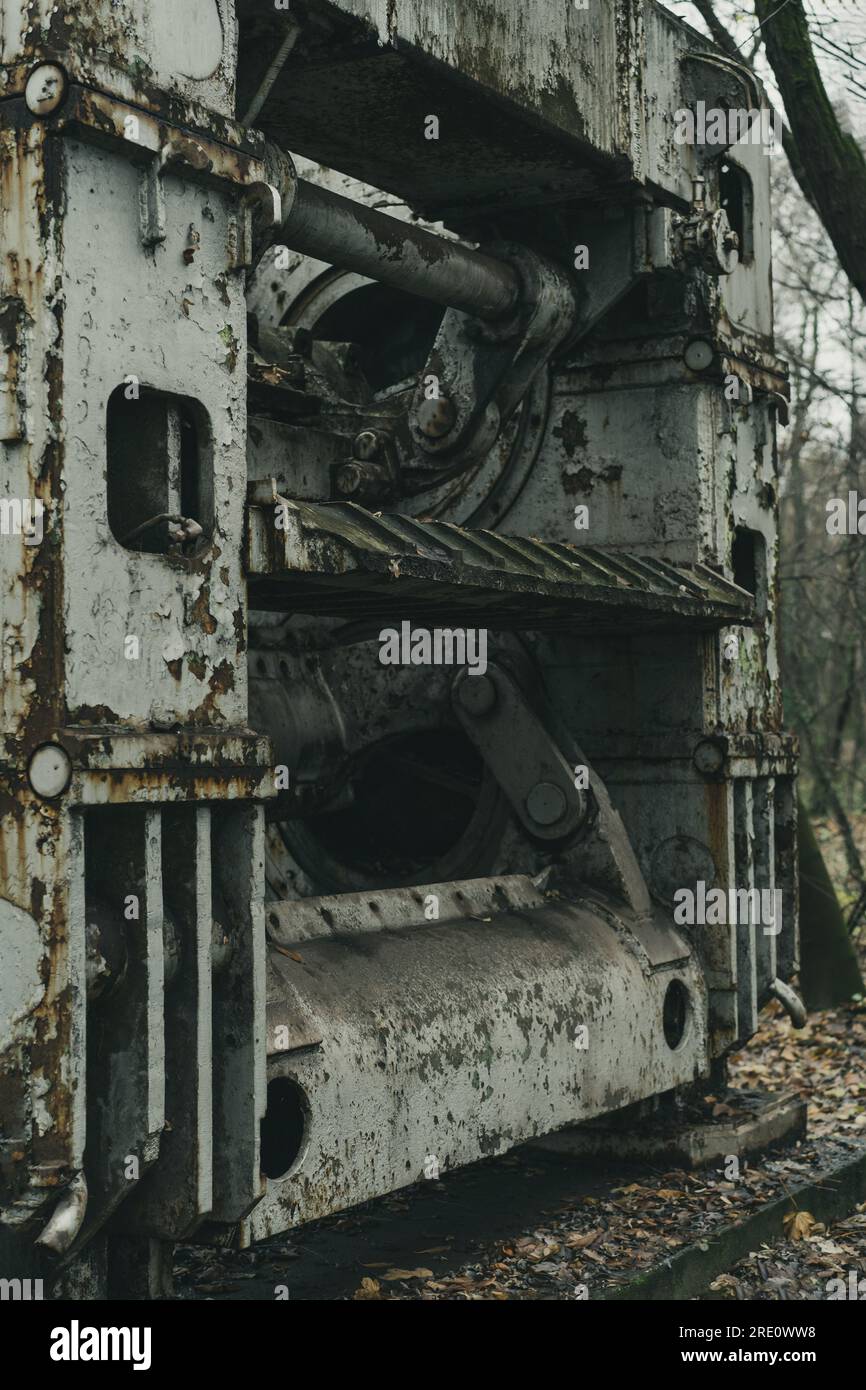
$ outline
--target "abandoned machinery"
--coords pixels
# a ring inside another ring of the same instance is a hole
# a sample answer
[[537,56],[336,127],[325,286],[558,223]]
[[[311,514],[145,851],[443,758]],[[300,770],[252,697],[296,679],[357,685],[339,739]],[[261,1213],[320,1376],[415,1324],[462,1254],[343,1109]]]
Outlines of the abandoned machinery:
[[[93,1286],[158,1291],[163,1251],[182,1239],[244,1244],[566,1126],[700,1084],[755,1031],[759,1009],[775,994],[796,1018],[795,747],[782,731],[777,656],[777,421],[785,415],[787,375],[773,353],[767,147],[748,139],[722,145],[678,140],[677,110],[761,111],[754,78],[650,0],[600,0],[592,6],[395,3],[87,2],[62,10],[15,1],[2,7],[2,197],[2,833],[0,840],[0,1211],[3,1273],[90,1277]],[[717,890],[733,910],[682,915],[676,905]]]

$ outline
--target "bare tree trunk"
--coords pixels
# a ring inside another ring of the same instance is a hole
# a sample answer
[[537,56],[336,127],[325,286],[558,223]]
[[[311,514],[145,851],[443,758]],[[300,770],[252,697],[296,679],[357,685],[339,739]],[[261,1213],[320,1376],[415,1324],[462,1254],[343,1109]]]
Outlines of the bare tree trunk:
[[[744,56],[730,34],[716,14],[711,0],[692,0],[701,15],[714,41],[733,61],[753,66],[752,60]],[[782,136],[783,147],[793,173],[803,195],[811,205],[815,207],[815,202],[793,133],[787,125],[783,125]]]
[[765,49],[781,93],[798,152],[815,205],[835,249],[841,265],[859,295],[866,302],[866,160],[855,138],[843,131],[829,100],[814,56],[802,0],[755,0],[755,11],[761,27]]
[[808,816],[801,804],[798,820],[798,840],[800,887],[801,955],[800,983],[806,1005],[810,1011],[829,1008],[849,1001],[853,995],[865,992],[852,942]]

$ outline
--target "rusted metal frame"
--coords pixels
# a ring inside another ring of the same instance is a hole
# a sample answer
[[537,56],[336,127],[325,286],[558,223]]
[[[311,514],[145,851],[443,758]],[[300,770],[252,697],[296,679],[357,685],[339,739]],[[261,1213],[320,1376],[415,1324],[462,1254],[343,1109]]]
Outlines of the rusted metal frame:
[[[199,182],[219,184],[229,182],[249,191],[238,209],[232,269],[245,270],[254,263],[253,220],[254,210],[262,227],[270,226],[280,215],[280,196],[269,180],[269,169],[262,155],[262,142],[250,142],[238,126],[239,144],[227,143],[204,130],[177,124],[107,93],[72,83],[59,110],[41,121],[47,134],[75,133],[98,144],[123,145],[126,158],[143,166],[140,200],[143,244],[152,246],[165,238],[165,218],[162,173],[169,168]],[[0,108],[5,119],[13,124],[32,125],[34,120],[21,98],[14,98]]]
[[260,1199],[264,1191],[260,1170],[260,1124],[266,1109],[265,969],[264,868],[264,812],[259,804],[213,806],[214,917],[225,924],[230,948],[225,966],[215,976],[213,996],[214,1043],[213,1064],[213,1200],[209,1221],[235,1225]]
[[[734,778],[761,777],[792,777],[796,772],[798,757],[798,743],[792,736],[773,732],[752,733],[735,730],[711,736],[723,758],[717,770],[703,773],[708,781],[721,781]],[[623,734],[595,735],[596,758],[647,760],[646,776],[649,780],[657,775],[652,763],[662,760],[666,763],[665,776],[677,776],[680,767],[687,779],[692,777],[694,746],[708,736],[697,728],[691,733],[661,734]]]
[[[588,373],[607,363],[615,366],[620,390],[627,390],[636,384],[694,378],[694,373],[683,366],[683,353],[690,340],[696,336],[706,340],[713,349],[713,361],[700,375],[702,380],[723,382],[726,375],[733,374],[752,384],[756,391],[775,391],[788,398],[790,394],[790,381],[786,366],[780,359],[751,340],[745,342],[737,332],[729,332],[722,324],[687,334],[679,334],[662,339],[642,338],[640,354],[634,355],[618,341],[610,345],[602,341],[593,343],[592,363],[585,361],[579,345],[564,358],[562,366],[575,373]],[[604,387],[611,389],[607,380]]]
[[157,153],[168,145],[172,162],[184,167],[186,172],[249,185],[266,180],[267,168],[262,138],[240,126],[234,127],[235,140],[220,138],[213,133],[215,124],[225,135],[225,123],[201,110],[201,128],[191,121],[177,122],[162,110],[149,110],[112,94],[72,81],[69,86],[65,100],[55,113],[35,118],[24,103],[23,92],[7,92],[0,102],[3,125],[30,127],[38,123],[48,134],[69,129],[88,131],[105,139],[122,141],[132,156],[138,148],[143,156]]
[[799,906],[799,889],[797,835],[798,801],[795,776],[775,777],[774,811],[775,815],[774,838],[776,857],[778,885],[782,892],[783,929],[776,943],[776,963],[778,975],[784,980],[788,980],[800,970]]
[[[754,913],[747,912],[744,919],[736,921],[737,965],[736,973],[737,995],[737,1028],[739,1038],[744,1041],[756,1031],[758,1018],[757,933],[763,930],[761,923],[754,920]],[[756,883],[753,782],[737,780],[733,785],[734,833],[734,883],[727,885],[728,889],[751,889]]]
[[165,1042],[166,1113],[172,1124],[162,1136],[159,1160],[143,1186],[123,1205],[116,1224],[125,1232],[144,1232],[171,1241],[192,1235],[213,1204],[213,977],[223,966],[221,955],[227,925],[215,922],[212,902],[211,807],[200,804],[162,813],[165,905],[175,959],[166,963]]
[[68,794],[70,805],[92,806],[158,799],[162,802],[235,799],[264,800],[275,795],[272,749],[267,737],[236,730],[221,735],[193,728],[174,734],[152,732],[145,734],[85,730],[67,727],[59,731],[56,741],[65,748],[74,763]]
[[[41,801],[30,788],[25,770],[33,750],[53,736],[63,712],[63,566],[57,546],[17,547],[8,537],[3,543],[3,569],[16,583],[4,601],[9,605],[5,638],[10,655],[4,699],[6,712],[0,794],[3,816],[3,898],[20,918],[16,934],[38,952],[44,996],[21,1029],[19,1078],[24,1130],[11,1176],[13,1203],[4,1215],[8,1224],[34,1226],[58,1188],[80,1176],[85,1142],[84,1088],[85,984],[83,831],[80,818],[67,816],[60,805]],[[7,481],[11,493],[38,499],[49,518],[59,491],[64,446],[53,424],[61,387],[56,335],[62,333],[63,305],[55,290],[63,251],[57,157],[39,126],[13,130],[6,121],[10,106],[0,108],[4,182],[0,220],[4,244],[16,254],[3,256],[2,293],[17,305],[15,357],[21,374],[15,390],[21,406],[14,440],[22,446],[6,451]],[[32,1098],[40,1097],[38,1115]]]
[[[71,1249],[72,1253],[93,1237],[132,1192],[158,1158],[165,1121],[165,940],[162,859],[162,821],[159,809],[127,808],[121,820],[116,812],[112,824],[102,821],[110,840],[94,839],[98,823],[85,819],[85,855],[95,860],[107,845],[129,875],[125,887],[139,902],[138,915],[127,921],[128,963],[123,987],[95,1013],[88,1006],[87,1095],[87,1167],[89,1195],[84,1225]],[[94,888],[103,881],[105,865],[94,861],[87,876]],[[92,919],[97,898],[88,898],[87,919]],[[100,875],[95,882],[89,878],[92,871]]]
[[191,96],[157,86],[129,68],[127,56],[121,67],[102,61],[92,61],[76,45],[60,44],[42,40],[26,61],[18,60],[0,66],[4,84],[0,104],[22,102],[29,76],[38,67],[45,64],[56,64],[66,77],[69,91],[77,90],[127,106],[138,115],[150,117],[174,127],[201,133],[239,151],[253,152],[261,158],[265,144],[264,135]]
[[[45,1094],[54,1124],[42,1123],[42,1135],[33,1137],[30,1187],[24,1193],[24,1205],[34,1216],[63,1182],[70,1194],[79,1180],[84,1150],[83,1110],[86,1010],[84,1006],[84,932],[86,917],[83,878],[83,850],[75,853],[76,836],[82,841],[86,820],[72,808],[98,799],[107,786],[109,800],[169,798],[177,794],[195,798],[268,795],[269,776],[261,740],[246,739],[250,752],[258,753],[249,769],[243,768],[243,737],[234,740],[241,745],[241,765],[235,770],[206,768],[211,756],[206,733],[198,750],[197,766],[169,766],[162,774],[148,770],[146,754],[137,769],[111,768],[109,772],[81,771],[79,788],[70,788],[61,807],[41,805],[23,789],[22,812],[32,800],[39,815],[37,844],[47,847],[46,823],[57,822],[50,855],[60,876],[58,883],[43,883],[41,905],[51,915],[58,913],[56,928],[49,927],[53,957],[50,980],[52,996],[42,1014],[42,1030],[50,1040],[53,1060],[44,1064],[51,1083]],[[146,955],[142,1001],[148,1022],[141,1035],[148,1054],[140,1069],[145,1085],[137,1099],[131,1094],[126,1098],[143,1123],[133,1125],[130,1144],[123,1146],[123,1134],[114,1136],[122,1147],[139,1148],[133,1154],[144,1166],[153,1161],[163,1122],[159,1094],[165,1068],[159,1053],[162,1024],[162,916],[160,907],[159,812],[150,810],[145,813]],[[124,138],[115,128],[113,136],[95,116],[111,108],[118,124],[130,108],[97,94],[83,94],[81,109],[94,123],[54,123],[48,131],[29,121],[28,154],[45,152],[46,169],[50,158],[62,159],[62,146],[50,137],[60,130],[104,143]],[[191,177],[246,183],[251,167],[238,171],[218,163],[200,139],[174,139],[168,130],[167,143],[181,170]],[[108,1185],[95,1187],[85,1233],[92,1234],[130,1188],[118,1178],[119,1165]],[[44,721],[40,705],[31,724],[35,738],[55,737],[63,715],[62,660],[56,673],[40,693],[54,691],[57,707],[54,718]],[[50,225],[47,199],[32,208],[44,227]],[[23,102],[4,105],[3,118],[22,115]],[[237,1215],[248,1209],[256,1175],[252,1175]],[[59,587],[51,591],[54,617],[63,613]],[[199,1209],[211,1203],[205,1183],[200,1191]],[[33,1051],[34,1066],[43,1065],[41,1042]],[[34,322],[46,306],[35,300],[31,308]],[[59,1230],[57,1212],[48,1229],[52,1241]],[[255,1116],[247,1129],[254,1143],[259,1116]],[[211,1047],[210,1028],[198,1030]],[[18,884],[9,882],[4,888],[18,895]],[[64,1216],[63,1239],[71,1229]],[[102,768],[107,763],[102,734]],[[37,869],[42,854],[31,860]],[[44,927],[44,913],[35,909]],[[166,135],[164,124],[156,132]]]
[[[753,823],[755,835],[754,854],[755,888],[775,893],[777,886],[777,854],[775,841],[776,807],[775,780],[770,777],[753,780]],[[777,977],[777,944],[780,934],[792,926],[785,921],[783,901],[780,919],[773,922],[774,930],[763,930],[764,923],[757,928],[756,951],[756,973],[759,1009],[767,1002],[768,991]],[[772,901],[775,909],[776,900],[774,895]]]
[[259,212],[263,225],[271,225],[280,215],[280,197],[275,187],[268,182],[268,168],[254,150],[227,144],[203,132],[170,123],[104,93],[73,86],[65,106],[48,128],[76,132],[99,143],[123,142],[125,155],[135,163],[139,158],[144,166],[140,191],[142,240],[146,246],[153,246],[165,238],[165,215],[162,175],[167,168],[203,183],[231,183],[247,189],[249,197],[238,206],[232,269],[241,271],[253,265],[253,209]]
[[[130,157],[140,148],[143,155],[155,155],[167,149],[166,160],[188,175],[250,185],[266,181],[266,166],[263,157],[245,141],[244,145],[234,146],[194,128],[175,124],[106,93],[72,85],[66,104],[55,119],[48,122],[49,129],[71,128],[91,131],[94,135],[123,142]],[[130,117],[136,122],[137,134],[133,137],[128,133]]]

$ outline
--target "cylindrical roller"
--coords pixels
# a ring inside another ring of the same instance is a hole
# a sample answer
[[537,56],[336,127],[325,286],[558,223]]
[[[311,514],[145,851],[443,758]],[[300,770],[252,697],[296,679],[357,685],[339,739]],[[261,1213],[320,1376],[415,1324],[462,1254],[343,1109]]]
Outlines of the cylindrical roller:
[[299,178],[295,184],[291,204],[278,235],[289,248],[488,321],[506,318],[515,308],[519,293],[518,275],[510,265],[374,210]]

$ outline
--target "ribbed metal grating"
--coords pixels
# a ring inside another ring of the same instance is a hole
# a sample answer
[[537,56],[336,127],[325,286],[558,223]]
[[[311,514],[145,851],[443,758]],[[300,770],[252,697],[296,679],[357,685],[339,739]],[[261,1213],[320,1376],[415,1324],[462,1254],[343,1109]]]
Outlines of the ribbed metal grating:
[[249,507],[247,566],[252,607],[343,617],[349,620],[433,619],[501,628],[592,630],[709,629],[755,621],[754,597],[706,566],[672,565],[656,558],[483,531],[471,531],[447,523],[425,522],[397,514],[373,514],[352,503],[314,504],[277,498],[264,502],[258,488]]

